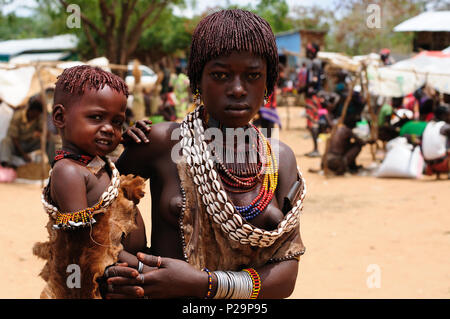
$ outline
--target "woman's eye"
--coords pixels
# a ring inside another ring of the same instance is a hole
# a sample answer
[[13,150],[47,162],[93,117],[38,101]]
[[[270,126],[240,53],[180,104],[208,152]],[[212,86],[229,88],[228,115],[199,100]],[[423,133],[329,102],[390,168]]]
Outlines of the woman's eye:
[[223,72],[213,72],[212,75],[215,79],[219,80],[223,80],[227,78],[227,74]]
[[260,78],[261,74],[259,73],[249,73],[248,78],[251,80],[255,80]]

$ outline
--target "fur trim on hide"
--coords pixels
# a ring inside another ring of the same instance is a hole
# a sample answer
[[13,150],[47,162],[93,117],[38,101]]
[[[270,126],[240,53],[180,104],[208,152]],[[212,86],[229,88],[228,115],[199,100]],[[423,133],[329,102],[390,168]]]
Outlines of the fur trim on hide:
[[[77,230],[54,230],[52,226],[54,221],[51,217],[46,227],[49,234],[49,241],[35,244],[33,248],[33,254],[48,261],[39,275],[48,283],[41,294],[41,298],[59,298],[63,299],[78,298],[88,299],[93,298],[101,298],[98,284],[96,280],[103,275],[106,267],[118,261],[118,255],[123,248],[121,242],[123,237],[130,233],[136,226],[135,220],[136,214],[136,205],[144,195],[145,179],[128,175],[121,177],[118,196],[109,207],[95,211],[96,222],[93,226]],[[80,270],[80,288],[69,288],[75,273],[68,266],[73,264],[78,265]]]

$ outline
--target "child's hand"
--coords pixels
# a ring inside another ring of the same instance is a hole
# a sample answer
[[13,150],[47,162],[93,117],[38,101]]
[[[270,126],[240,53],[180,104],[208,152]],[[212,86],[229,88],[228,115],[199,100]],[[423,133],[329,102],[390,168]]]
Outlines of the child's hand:
[[149,120],[139,120],[132,126],[127,129],[122,135],[122,144],[126,145],[132,143],[140,144],[143,140],[144,143],[149,143],[149,141],[148,136],[151,130],[150,124],[151,126],[152,122]]

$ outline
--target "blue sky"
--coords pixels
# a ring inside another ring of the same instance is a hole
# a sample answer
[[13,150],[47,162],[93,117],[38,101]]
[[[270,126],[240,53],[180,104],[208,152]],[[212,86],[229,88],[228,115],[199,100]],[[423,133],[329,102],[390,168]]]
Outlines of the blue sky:
[[[225,6],[228,4],[238,4],[245,5],[259,2],[258,1],[252,0],[195,0],[196,5],[194,8],[190,5],[191,1],[187,0],[188,5],[186,9],[182,10],[175,9],[175,13],[180,15],[184,15],[190,17],[195,13],[202,12],[209,7],[220,6]],[[12,4],[1,7],[2,12],[6,14],[14,11],[17,15],[24,16],[28,16],[32,14],[32,12],[29,8],[37,7],[36,0],[14,0]],[[328,7],[333,4],[334,0],[287,0],[288,5],[292,7],[300,5],[305,6],[309,6],[318,5],[324,7]]]
[[[250,4],[254,3],[258,3],[258,1],[252,0],[196,0],[196,6],[194,9],[188,5],[186,9],[179,12],[176,9],[175,12],[177,14],[181,14],[190,17],[195,13],[202,12],[209,7],[213,7],[218,5],[221,6],[225,6],[228,4],[239,4],[244,6]],[[332,5],[335,0],[285,0],[291,8],[295,6],[310,6],[317,5],[323,7],[328,7]]]

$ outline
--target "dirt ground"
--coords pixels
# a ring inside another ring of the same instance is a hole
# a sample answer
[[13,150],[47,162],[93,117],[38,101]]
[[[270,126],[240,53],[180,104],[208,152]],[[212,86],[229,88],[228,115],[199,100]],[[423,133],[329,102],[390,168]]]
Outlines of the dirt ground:
[[[308,158],[302,155],[311,150],[312,142],[307,136],[300,108],[290,108],[289,131],[285,127],[280,133],[280,139],[291,146],[306,180],[308,191],[301,220],[301,234],[307,250],[300,263],[296,288],[291,298],[450,298],[450,273],[449,269],[450,251],[450,181],[426,177],[420,180],[400,179],[381,179],[369,176],[348,176],[327,178],[319,174],[307,172],[309,168],[318,169],[321,161],[316,158]],[[0,198],[2,214],[0,240],[2,259],[0,266],[1,298],[38,298],[44,282],[38,275],[43,265],[43,261],[32,255],[31,248],[36,241],[44,241],[47,235],[44,228],[47,218],[40,203],[40,185],[15,184],[0,184]],[[150,226],[150,199],[147,195],[139,205],[149,230]],[[367,146],[358,159],[358,163],[368,167],[373,163]],[[284,124],[287,120],[286,108],[279,108]],[[320,143],[320,150],[324,150],[324,142]]]

